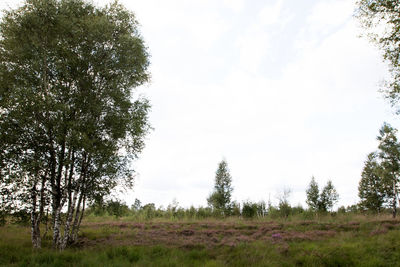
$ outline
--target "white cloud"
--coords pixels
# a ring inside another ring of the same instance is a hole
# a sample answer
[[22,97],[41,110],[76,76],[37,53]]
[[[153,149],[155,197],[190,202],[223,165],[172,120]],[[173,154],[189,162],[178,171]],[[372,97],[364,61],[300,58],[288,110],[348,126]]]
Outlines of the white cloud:
[[314,46],[319,45],[320,40],[341,29],[347,23],[353,19],[353,12],[355,5],[355,1],[351,0],[326,0],[317,2],[312,9],[310,14],[306,18],[306,22],[303,27],[299,32],[298,36],[296,39],[295,47],[298,49],[312,48]]
[[287,33],[287,26],[292,21],[293,17],[287,8],[284,8],[284,1],[280,0],[265,5],[261,8],[250,22],[242,33],[237,36],[236,45],[239,49],[240,64],[238,64],[238,68],[253,74],[260,72],[262,67],[261,65],[270,62],[274,62],[282,47],[282,43],[280,43]]
[[245,1],[243,0],[223,0],[224,5],[229,8],[236,12],[239,12],[243,10],[245,3]]
[[268,54],[270,50],[270,39],[266,31],[265,31],[258,26],[253,26],[255,27],[249,29],[246,33],[237,40],[237,45],[240,50],[239,54],[240,60],[240,64],[243,69],[254,73],[259,70],[260,65]]
[[323,30],[329,27],[337,27],[344,23],[353,15],[353,11],[355,7],[355,1],[351,0],[325,0],[317,3],[314,7],[310,15],[307,19],[308,24],[312,26],[315,30]]
[[259,21],[262,25],[270,25],[278,23],[281,18],[281,16],[283,0],[279,0],[272,4],[266,5],[260,12],[258,15]]

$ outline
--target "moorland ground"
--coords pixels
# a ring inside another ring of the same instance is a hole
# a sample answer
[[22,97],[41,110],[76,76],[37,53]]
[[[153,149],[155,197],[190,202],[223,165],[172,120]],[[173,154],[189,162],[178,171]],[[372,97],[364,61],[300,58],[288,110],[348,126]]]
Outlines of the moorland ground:
[[43,249],[37,251],[33,250],[30,241],[30,227],[21,225],[7,224],[0,228],[0,264],[7,266],[173,266],[320,266],[400,266],[400,220],[388,216],[342,215],[333,216],[327,215],[308,220],[295,218],[271,220],[267,218],[250,220],[238,218],[194,220],[155,219],[151,220],[133,220],[129,217],[120,218],[104,217],[88,217],[82,224],[79,243],[62,252],[51,250],[51,236],[46,236]]

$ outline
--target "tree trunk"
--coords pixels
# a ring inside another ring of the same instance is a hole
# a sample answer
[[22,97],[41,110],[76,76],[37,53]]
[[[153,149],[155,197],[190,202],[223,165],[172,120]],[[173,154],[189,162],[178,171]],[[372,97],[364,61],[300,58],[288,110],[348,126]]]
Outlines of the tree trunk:
[[[74,171],[75,163],[75,150],[73,149],[72,151],[71,164],[69,172],[68,179],[66,182],[67,188],[68,200],[69,206],[72,201],[72,183]],[[70,206],[67,208],[70,209]]]
[[393,191],[394,197],[393,195],[392,210],[392,217],[395,218],[396,218],[396,214],[397,212],[396,208],[397,200],[396,185],[396,181],[394,179],[393,182]]
[[[61,180],[64,167],[65,155],[66,144],[65,139],[65,135],[61,144],[61,149],[58,155],[58,166],[56,176],[52,186],[53,190],[53,209],[55,209],[55,213],[53,210],[54,219],[53,234],[53,248],[59,248],[61,243],[61,234],[60,230],[61,226],[61,210],[64,205],[66,200],[63,196],[66,192],[61,190]],[[65,166],[67,168],[69,166]]]
[[72,241],[75,242],[77,238],[77,235],[74,233],[77,233],[79,226],[78,227],[79,222],[81,206],[83,197],[83,192],[81,192],[76,209],[75,217],[74,220],[72,230]]
[[35,224],[36,232],[36,240],[37,248],[41,248],[41,240],[42,242],[40,227],[41,222],[44,214],[45,198],[45,188],[47,176],[47,172],[42,176],[40,193],[39,208],[39,212],[37,216]]
[[[70,184],[65,188],[69,191],[65,194],[65,198],[67,198],[67,193],[69,201],[66,222],[65,221],[64,235],[60,241],[60,249],[62,250],[66,248],[68,244],[72,239],[73,233],[76,225],[75,221],[72,228],[71,226],[73,219],[75,213],[79,214],[79,210],[82,199],[82,193],[86,178],[88,161],[86,153],[84,153],[82,161],[81,173],[79,179],[77,180],[77,184],[75,189],[73,193],[73,198],[70,197],[72,189]],[[76,204],[78,197],[79,194],[79,200],[77,206]],[[72,176],[72,167],[70,173]]]
[[71,230],[71,225],[75,208],[79,188],[75,191],[72,202],[69,206],[68,212],[67,213],[67,217],[64,230],[64,235],[63,239],[61,243],[61,247],[60,247],[62,250],[65,249],[71,239],[71,233],[70,228]]
[[[74,221],[74,226],[72,232],[72,238],[73,242],[75,242],[77,241],[79,229],[84,215],[85,207],[86,195],[84,195],[83,198],[82,209],[80,213],[80,216],[78,221]],[[77,217],[78,216],[74,217],[77,218]]]
[[[56,202],[56,185],[55,181],[56,173],[56,160],[54,148],[52,147],[50,150],[50,180],[51,188],[52,208],[52,225],[54,225],[56,216],[57,205]],[[52,140],[49,141],[52,142]]]
[[[86,163],[83,175],[83,178],[81,182],[81,191],[80,195],[76,209],[75,217],[72,230],[72,237],[71,241],[76,243],[80,225],[84,214],[86,195],[86,186],[87,180],[86,182],[88,170],[91,159],[90,155],[89,155]],[[82,212],[81,209],[81,203],[82,205]]]
[[53,248],[59,248],[60,240],[60,235],[61,217],[61,204],[57,209],[55,213],[54,223],[53,228]]
[[37,199],[37,194],[36,189],[37,183],[36,179],[33,183],[31,191],[32,205],[31,210],[31,238],[32,244],[35,249],[38,248],[40,248],[40,244],[38,244],[38,235],[40,239],[40,231],[38,234],[37,229],[37,222],[36,224],[38,214],[37,213],[36,209]]

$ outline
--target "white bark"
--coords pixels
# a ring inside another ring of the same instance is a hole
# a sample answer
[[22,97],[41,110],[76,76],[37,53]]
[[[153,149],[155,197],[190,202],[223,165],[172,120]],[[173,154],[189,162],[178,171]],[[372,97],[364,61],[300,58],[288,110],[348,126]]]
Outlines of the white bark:
[[61,206],[57,207],[55,214],[53,230],[53,248],[59,248],[60,242],[60,235],[61,217],[61,210],[62,206],[60,205]]

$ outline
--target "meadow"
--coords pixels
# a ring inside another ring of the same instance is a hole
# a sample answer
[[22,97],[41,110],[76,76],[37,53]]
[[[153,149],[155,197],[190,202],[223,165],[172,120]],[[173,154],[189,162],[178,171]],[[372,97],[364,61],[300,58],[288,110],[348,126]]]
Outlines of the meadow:
[[82,224],[79,243],[63,251],[51,250],[51,235],[46,236],[42,250],[33,250],[30,239],[30,230],[29,226],[9,223],[0,228],[0,265],[5,266],[179,266],[399,266],[400,258],[400,219],[393,219],[388,215],[372,216],[374,215],[329,214],[318,215],[306,220],[298,216],[273,219],[267,217],[248,220],[238,217],[232,217],[224,219],[160,219],[140,220],[134,217],[88,216]]

